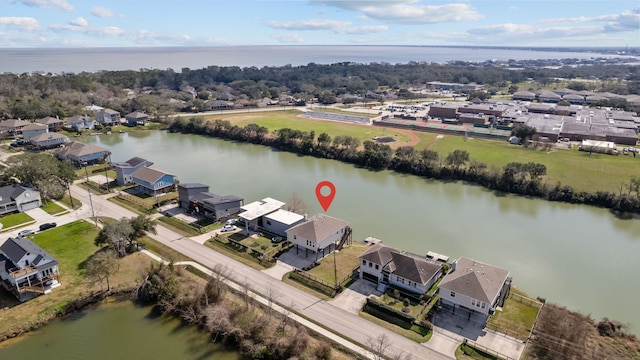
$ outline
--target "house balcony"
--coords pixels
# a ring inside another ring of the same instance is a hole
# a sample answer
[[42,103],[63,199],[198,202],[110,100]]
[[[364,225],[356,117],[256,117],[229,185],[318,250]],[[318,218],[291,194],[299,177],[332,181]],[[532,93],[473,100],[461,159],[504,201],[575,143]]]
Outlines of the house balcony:
[[31,265],[28,266],[23,268],[14,268],[9,270],[9,274],[13,279],[15,283],[19,283],[22,280],[30,276],[35,273],[37,274],[38,270],[34,267]]

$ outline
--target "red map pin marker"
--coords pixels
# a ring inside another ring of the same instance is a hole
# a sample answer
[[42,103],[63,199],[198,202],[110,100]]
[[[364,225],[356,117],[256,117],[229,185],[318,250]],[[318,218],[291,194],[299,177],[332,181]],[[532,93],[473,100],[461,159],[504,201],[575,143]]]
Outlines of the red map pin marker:
[[[336,189],[333,183],[329,181],[322,181],[316,185],[316,196],[324,211],[326,212],[329,208],[334,198],[336,193]],[[323,195],[321,191],[323,187],[327,187],[331,190],[327,196]]]

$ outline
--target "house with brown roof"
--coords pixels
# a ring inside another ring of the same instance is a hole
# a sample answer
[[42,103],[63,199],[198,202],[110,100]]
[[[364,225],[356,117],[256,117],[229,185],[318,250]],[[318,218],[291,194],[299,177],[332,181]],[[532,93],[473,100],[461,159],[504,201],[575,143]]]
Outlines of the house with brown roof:
[[38,123],[42,124],[47,125],[49,132],[52,132],[61,130],[64,125],[64,121],[57,118],[50,117],[46,117],[35,121]]
[[23,140],[28,141],[33,137],[34,137],[38,135],[44,134],[48,132],[48,127],[45,125],[38,123],[32,123],[22,128]]
[[111,154],[108,149],[95,145],[78,142],[75,141],[65,145],[60,149],[56,151],[56,155],[59,159],[72,161],[76,167],[81,167],[92,164],[103,163],[107,158]]
[[132,182],[138,185],[141,192],[154,196],[159,194],[166,193],[173,191],[175,187],[176,177],[174,175],[147,167],[142,167],[131,174]]
[[69,140],[67,136],[57,133],[48,132],[39,135],[33,136],[29,140],[32,146],[39,150],[56,148],[60,146],[69,142]]
[[6,120],[0,121],[0,131],[6,133],[10,135],[16,135],[21,134],[21,129],[30,124],[30,122],[19,119],[8,119]]
[[501,268],[464,257],[460,257],[459,259],[453,262],[450,272],[444,277],[439,286],[439,293],[441,301],[443,305],[452,306],[455,311],[458,307],[469,311],[486,315],[491,315],[497,307],[502,306],[510,290],[511,280],[509,271]]
[[25,301],[42,294],[46,294],[56,287],[60,286],[58,281],[59,273],[57,260],[37,245],[28,239],[23,237],[9,238],[0,246],[0,279],[4,288],[15,295],[21,301]]
[[360,278],[375,282],[378,286],[378,290],[383,291],[388,285],[397,288],[419,295],[428,291],[437,281],[442,275],[442,269],[441,265],[433,261],[429,261],[425,258],[377,243],[369,248],[359,256],[360,262]]
[[287,240],[296,245],[296,254],[300,249],[304,249],[306,258],[310,253],[315,254],[316,260],[325,256],[335,250],[340,248],[345,242],[350,240],[351,236],[351,229],[348,222],[323,214],[318,214],[286,230]]

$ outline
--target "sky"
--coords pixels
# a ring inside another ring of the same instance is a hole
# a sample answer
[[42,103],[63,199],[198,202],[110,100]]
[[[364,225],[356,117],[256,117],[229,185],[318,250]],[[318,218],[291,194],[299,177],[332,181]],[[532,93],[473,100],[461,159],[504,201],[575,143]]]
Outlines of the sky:
[[32,48],[182,46],[273,45],[436,45],[472,46],[573,47],[640,47],[640,0],[461,0],[457,1],[417,0],[195,0],[188,1],[154,0],[0,0],[0,48]]

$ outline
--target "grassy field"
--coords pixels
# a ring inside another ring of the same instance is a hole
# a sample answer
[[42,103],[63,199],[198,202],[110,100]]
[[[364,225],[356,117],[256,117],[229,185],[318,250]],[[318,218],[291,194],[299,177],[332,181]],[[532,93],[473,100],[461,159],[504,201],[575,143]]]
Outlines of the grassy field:
[[356,137],[362,142],[370,140],[375,136],[392,136],[396,137],[397,142],[391,143],[396,147],[408,142],[411,139],[404,133],[390,129],[384,130],[383,128],[330,121],[314,120],[297,116],[302,112],[295,110],[288,111],[275,111],[262,113],[234,114],[217,115],[206,118],[213,120],[218,119],[227,120],[238,126],[244,126],[251,123],[266,127],[272,132],[275,130],[283,128],[290,128],[305,131],[315,131],[316,136],[324,132],[333,138],[339,135]]
[[[60,280],[61,286],[53,290],[50,294],[44,295],[23,303],[19,303],[14,296],[0,288],[0,314],[0,334],[16,326],[23,324],[30,324],[43,319],[47,319],[73,301],[93,290],[99,290],[99,285],[90,288],[83,272],[83,264],[98,248],[92,243],[99,230],[91,224],[83,221],[77,221],[33,236],[32,240],[53,256],[59,261]],[[141,273],[141,269],[146,268],[151,261],[149,257],[141,253],[136,253],[119,260],[121,270],[110,279],[111,283],[114,288],[128,287],[134,283]]]
[[[436,151],[443,157],[457,149],[465,150],[470,153],[470,158],[484,163],[499,170],[510,161],[543,163],[547,168],[547,175],[544,179],[547,184],[554,185],[558,182],[572,186],[575,190],[620,192],[620,184],[628,184],[631,176],[640,176],[640,157],[626,156],[616,156],[581,152],[574,148],[570,150],[566,149],[553,148],[549,151],[537,149],[528,149],[502,141],[472,138],[467,141],[461,136],[446,135],[438,137],[437,133],[413,132],[420,140],[415,147],[420,150],[426,148]],[[306,131],[314,130],[316,135],[325,132],[334,137],[338,135],[347,135],[356,137],[362,141],[370,139],[374,136],[397,136],[398,141],[393,143],[396,148],[410,141],[405,133],[389,127],[383,135],[383,128],[370,126],[346,124],[329,121],[319,121],[297,117],[299,112],[295,110],[290,111],[215,115],[208,119],[224,119],[241,126],[251,123],[255,123],[266,127],[271,131],[285,127]]]

